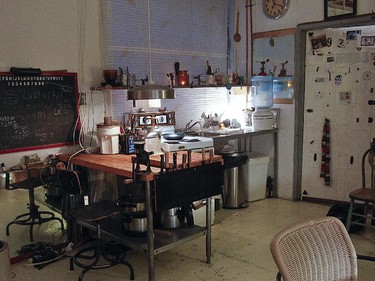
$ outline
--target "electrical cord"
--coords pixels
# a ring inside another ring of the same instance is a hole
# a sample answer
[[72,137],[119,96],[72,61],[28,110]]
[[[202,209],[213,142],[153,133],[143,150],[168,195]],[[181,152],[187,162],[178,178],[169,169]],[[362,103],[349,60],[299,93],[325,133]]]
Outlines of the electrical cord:
[[50,259],[44,261],[34,262],[26,262],[32,260],[32,258],[31,258],[27,260],[22,264],[25,266],[32,266],[39,267],[39,269],[48,264],[61,259],[65,257],[71,257],[70,253],[71,253],[77,250],[81,247],[87,242],[87,238],[81,240],[74,245],[73,244],[72,242],[68,243],[62,250],[58,251],[52,249],[52,246],[48,247],[45,248],[44,251],[53,251],[59,255]]
[[84,148],[83,148],[78,151],[69,156],[67,164],[67,168],[71,168],[71,159],[75,156],[81,153],[82,152],[88,151]]
[[30,263],[26,262],[22,264],[25,266],[38,266],[47,264],[58,260],[64,257],[70,257],[66,255],[68,254],[66,253],[64,253],[56,257],[49,260],[33,263],[32,262]]

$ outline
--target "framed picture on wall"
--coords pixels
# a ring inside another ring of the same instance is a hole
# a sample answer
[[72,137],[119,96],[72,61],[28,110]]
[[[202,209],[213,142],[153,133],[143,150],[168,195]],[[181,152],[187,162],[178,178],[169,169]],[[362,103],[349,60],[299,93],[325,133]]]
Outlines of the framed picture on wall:
[[327,20],[332,20],[342,18],[350,17],[356,15],[357,11],[357,0],[324,0],[324,19]]
[[360,47],[374,47],[375,45],[375,36],[371,35],[371,36],[366,35],[362,35],[358,41],[356,42],[358,43],[357,46]]

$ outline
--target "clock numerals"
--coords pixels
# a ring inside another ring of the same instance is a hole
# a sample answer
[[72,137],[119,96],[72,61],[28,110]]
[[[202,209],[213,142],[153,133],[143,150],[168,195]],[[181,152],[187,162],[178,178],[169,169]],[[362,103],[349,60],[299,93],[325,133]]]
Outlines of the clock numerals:
[[287,10],[289,5],[289,0],[263,0],[263,9],[266,16],[275,19],[277,19],[286,13]]

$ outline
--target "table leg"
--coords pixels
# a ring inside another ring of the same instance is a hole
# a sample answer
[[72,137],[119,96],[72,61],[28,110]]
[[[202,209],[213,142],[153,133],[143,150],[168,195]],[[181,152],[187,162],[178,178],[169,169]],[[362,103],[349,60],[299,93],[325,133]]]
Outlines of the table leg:
[[154,262],[154,243],[153,222],[153,213],[151,201],[151,188],[150,181],[146,181],[145,183],[146,197],[146,205],[147,227],[147,234],[148,252],[147,250],[148,256],[148,269],[149,281],[154,281],[155,279]]
[[273,193],[273,197],[278,197],[278,153],[279,155],[278,148],[278,133],[276,132],[274,132],[274,164],[273,162],[274,168],[274,174],[273,189],[274,189]]
[[206,263],[210,263],[211,261],[211,197],[207,197],[209,198],[206,198]]

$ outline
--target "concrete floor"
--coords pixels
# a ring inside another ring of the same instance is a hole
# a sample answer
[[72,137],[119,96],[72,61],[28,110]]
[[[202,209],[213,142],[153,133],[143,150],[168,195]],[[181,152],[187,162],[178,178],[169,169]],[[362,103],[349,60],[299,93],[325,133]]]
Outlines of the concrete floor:
[[[269,246],[270,241],[277,232],[291,224],[326,215],[329,206],[303,202],[294,202],[287,200],[271,198],[251,203],[249,207],[244,209],[221,209],[215,212],[215,223],[212,228],[212,255],[211,264],[205,264],[205,236],[201,237],[160,254],[155,257],[155,272],[156,280],[163,281],[167,280],[172,281],[212,280],[216,281],[233,280],[242,281],[246,280],[263,281],[275,280],[277,269],[270,253]],[[5,225],[18,214],[25,212],[26,208],[27,194],[23,190],[8,191],[0,188],[0,239],[8,242],[10,246],[10,255],[15,256],[22,245],[30,244],[27,226],[11,225],[10,236],[5,236]],[[17,281],[40,280],[56,281],[77,280],[80,272],[78,268],[73,271],[69,271],[69,258],[64,258],[39,270],[30,265],[28,261],[11,266],[13,280]],[[50,222],[41,226],[36,226],[34,231],[35,241],[41,241],[57,244],[63,242],[66,236],[58,228],[58,224]],[[129,280],[129,271],[126,267],[119,265],[109,269],[89,271],[84,279],[93,281],[106,280]],[[368,230],[351,236],[358,254],[370,255],[375,256],[375,232]],[[136,280],[148,280],[147,256],[130,249],[127,253],[127,260],[134,266]],[[374,280],[375,272],[375,262],[358,260],[359,281],[365,281]]]

